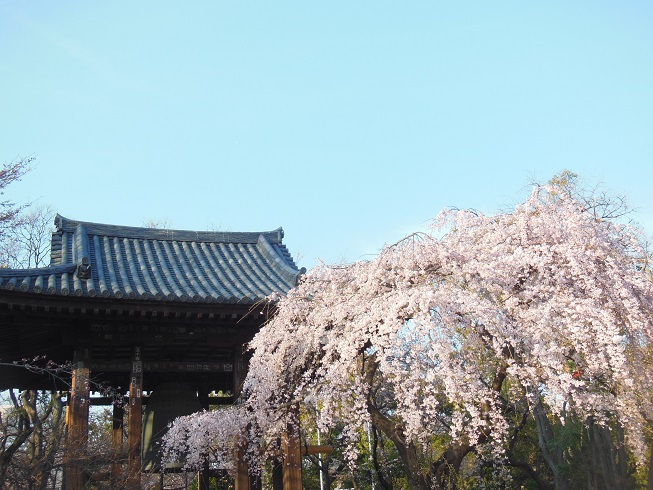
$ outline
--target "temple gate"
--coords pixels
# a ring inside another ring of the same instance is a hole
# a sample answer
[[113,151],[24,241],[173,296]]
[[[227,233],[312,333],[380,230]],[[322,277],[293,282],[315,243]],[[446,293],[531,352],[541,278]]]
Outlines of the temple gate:
[[[165,408],[189,399],[191,403],[166,416],[172,417],[217,404],[232,403],[238,395],[246,374],[248,360],[243,348],[271,313],[264,298],[274,292],[285,293],[295,285],[300,273],[282,241],[283,229],[259,233],[178,231],[117,226],[70,220],[57,215],[53,234],[50,267],[24,270],[0,269],[0,359],[4,362],[42,357],[59,365],[72,360],[72,374],[61,378],[10,366],[0,368],[0,388],[68,390],[65,489],[82,489],[90,477],[78,464],[76,454],[84,451],[88,434],[89,404],[113,403],[113,444],[117,449],[123,446],[124,413],[128,412],[127,461],[114,463],[109,473],[114,479],[128,471],[128,488],[139,488],[141,470],[161,471],[155,453],[159,429],[149,427],[150,433],[143,433],[143,407],[151,403]],[[110,389],[111,396],[90,397],[100,384]],[[295,461],[289,478],[296,479],[302,466]],[[294,450],[298,455],[299,445],[294,441]],[[242,475],[239,490],[244,488]]]

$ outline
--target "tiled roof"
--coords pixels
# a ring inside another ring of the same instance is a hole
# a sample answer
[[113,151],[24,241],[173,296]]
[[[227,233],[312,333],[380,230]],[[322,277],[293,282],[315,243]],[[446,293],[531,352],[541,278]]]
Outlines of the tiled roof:
[[31,293],[70,296],[116,298],[156,301],[218,303],[254,303],[275,292],[284,293],[294,286],[300,273],[282,241],[283,229],[260,233],[218,232],[203,232],[127,227],[69,220],[58,215],[55,220],[56,230],[52,236],[51,267],[32,269],[0,269],[0,288]]

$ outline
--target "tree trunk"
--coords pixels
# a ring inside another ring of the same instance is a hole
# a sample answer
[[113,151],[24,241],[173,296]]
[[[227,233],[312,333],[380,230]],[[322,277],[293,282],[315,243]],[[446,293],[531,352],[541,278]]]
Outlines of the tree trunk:
[[[457,485],[457,476],[461,465],[465,457],[479,444],[485,442],[488,438],[492,430],[489,413],[492,408],[490,400],[486,400],[480,406],[481,416],[487,423],[487,429],[479,434],[476,441],[472,444],[465,436],[457,441],[452,441],[449,447],[437,461],[432,465],[431,474],[438,489],[455,489]],[[506,378],[508,365],[504,359],[501,359],[493,380],[490,386],[493,392],[500,393],[504,382]],[[504,355],[508,357],[512,356],[512,350],[507,347],[504,350]]]
[[[370,389],[368,396],[368,411],[375,426],[389,438],[395,445],[406,471],[408,487],[412,490],[425,490],[430,488],[430,482],[435,484],[437,489],[455,489],[457,485],[457,478],[458,472],[464,459],[477,445],[486,441],[491,431],[489,411],[492,409],[490,400],[481,403],[481,415],[488,423],[488,429],[478,435],[478,439],[472,444],[465,436],[457,441],[452,441],[449,447],[436,462],[431,465],[430,472],[426,475],[421,471],[417,449],[412,442],[406,440],[402,425],[393,421],[382,414],[374,405],[371,394],[371,389],[378,365],[371,356],[367,359],[363,359],[363,374]],[[507,375],[508,362],[501,358],[497,371],[491,384],[491,390],[499,394]],[[511,349],[505,348],[505,356],[509,358],[512,354]]]
[[[601,426],[590,419],[588,425],[589,442],[591,455],[591,470],[592,474],[590,477],[593,485],[591,488],[608,490],[614,488],[625,489],[629,488],[625,451],[622,447],[620,454],[615,446],[610,428],[605,426]],[[619,434],[617,430],[617,438]]]
[[44,450],[42,458],[42,467],[48,470],[43,473],[37,488],[40,490],[45,490],[47,486],[48,480],[55,465],[55,461],[56,455],[63,440],[65,426],[64,422],[63,407],[60,394],[53,390],[50,393],[50,401],[49,412],[51,412],[50,419],[51,426],[47,444]]
[[417,450],[413,444],[406,441],[403,432],[403,428],[384,415],[370,403],[368,409],[372,419],[373,424],[377,427],[393,442],[401,459],[406,473],[408,486],[412,490],[427,490],[428,486],[419,466],[419,460]]
[[[30,448],[31,486],[35,490],[44,490],[47,486],[54,463],[55,456],[63,436],[64,425],[63,420],[63,409],[61,401],[61,395],[54,391],[50,392],[47,406],[40,405],[39,400],[46,396],[44,392],[30,390],[22,392],[21,396],[23,407],[34,429],[31,435]],[[44,430],[44,423],[49,419],[49,431]],[[39,414],[39,407],[43,411]]]
[[383,414],[375,405],[371,395],[374,379],[378,366],[378,362],[374,361],[372,356],[363,360],[362,368],[364,377],[370,389],[367,406],[373,424],[391,440],[395,446],[402,462],[406,473],[408,488],[411,490],[428,490],[428,484],[421,471],[417,449],[412,442],[407,441],[404,434],[403,426]]
[[533,413],[536,424],[539,445],[544,459],[554,475],[554,483],[556,490],[569,490],[570,488],[568,480],[562,473],[561,469],[564,462],[563,450],[554,446],[554,431],[539,397],[533,407]]
[[[653,447],[651,447],[651,451],[649,456],[647,476],[647,490],[653,490]],[[644,417],[649,427],[649,428],[653,428],[653,421],[648,417]]]
[[14,455],[30,436],[32,432],[32,428],[28,427],[21,432],[14,438],[9,446],[4,449],[0,455],[0,488],[5,488],[5,481],[8,470],[12,462],[12,459]]
[[474,446],[467,443],[454,442],[432,466],[432,472],[436,485],[436,489],[449,489],[454,490],[457,486],[457,478],[460,467],[465,457],[471,452]]
[[376,427],[372,425],[371,431],[373,438],[373,446],[372,453],[374,468],[380,484],[384,490],[392,490],[391,485],[386,481],[381,469],[378,459],[378,455],[377,451],[378,447],[378,436]]

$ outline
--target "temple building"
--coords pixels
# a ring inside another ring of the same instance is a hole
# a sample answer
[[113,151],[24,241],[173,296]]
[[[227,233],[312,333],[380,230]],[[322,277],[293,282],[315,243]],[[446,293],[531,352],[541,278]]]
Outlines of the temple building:
[[[51,266],[37,269],[0,269],[0,363],[0,389],[34,389],[67,391],[65,489],[82,489],[90,477],[76,464],[75,451],[84,451],[88,429],[89,404],[113,404],[115,448],[127,448],[126,461],[113,464],[111,475],[128,474],[128,488],[138,488],[141,471],[161,471],[157,449],[158,439],[170,418],[214,405],[233,402],[239,394],[247,369],[247,354],[244,347],[270,315],[272,306],[265,298],[274,293],[285,293],[294,286],[301,274],[283,242],[283,229],[264,232],[206,232],[128,227],[76,221],[57,215],[51,246]],[[24,368],[24,364],[39,366],[47,361],[59,366],[68,364],[71,368],[58,373]],[[123,440],[123,418],[128,421],[127,441]],[[165,413],[157,422],[157,410]]]

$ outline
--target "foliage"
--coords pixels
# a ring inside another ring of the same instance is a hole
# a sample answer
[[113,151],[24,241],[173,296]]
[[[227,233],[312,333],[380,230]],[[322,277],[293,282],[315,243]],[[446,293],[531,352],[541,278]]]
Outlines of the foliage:
[[[208,488],[212,490],[234,490],[234,482],[227,474],[219,476],[210,476],[208,483]],[[197,490],[199,486],[197,478],[188,486],[188,490]]]
[[[4,194],[6,188],[11,184],[19,180],[30,170],[30,166],[34,160],[33,156],[28,158],[19,158],[12,161],[3,163],[0,169],[0,195]],[[5,200],[0,202],[0,238],[6,229],[11,227],[13,221],[18,214],[25,206],[16,205],[13,201]]]
[[24,268],[43,267],[48,265],[50,253],[51,234],[53,230],[54,212],[51,206],[39,206],[28,208],[14,217],[11,229],[6,230],[0,245],[0,259],[5,267],[16,268]]
[[[32,207],[31,202],[19,205],[9,200],[0,201],[0,266],[12,268],[25,268],[46,266],[49,255],[50,237],[54,215],[51,206],[40,206]],[[35,161],[33,157],[18,158],[10,162],[3,163],[0,169],[0,195],[5,193],[7,187],[20,180],[31,169],[30,165]]]
[[[647,451],[643,431],[650,416],[650,370],[642,370],[650,344],[653,290],[647,265],[648,256],[635,229],[607,218],[620,215],[620,210],[575,197],[570,175],[562,175],[550,185],[536,188],[532,195],[511,212],[490,216],[468,211],[444,211],[436,220],[432,235],[416,234],[388,248],[372,261],[334,267],[322,266],[313,270],[286,297],[278,298],[277,313],[252,341],[253,356],[245,386],[246,399],[226,417],[203,414],[203,423],[220,429],[218,433],[198,436],[192,427],[200,418],[191,416],[176,424],[168,436],[168,449],[182,446],[198,455],[205,447],[217,448],[226,463],[235,453],[235,441],[247,439],[249,463],[275,455],[275,442],[297,419],[296,406],[321,406],[317,427],[324,432],[341,424],[345,458],[354,466],[362,449],[358,442],[368,423],[394,444],[410,488],[448,487],[470,480],[470,485],[511,486],[513,479],[526,477],[537,485],[570,489],[569,450],[558,446],[565,421],[572,417],[584,427],[597,426],[613,442],[615,429],[623,429],[630,454],[642,463]],[[606,440],[597,458],[608,455],[615,464],[625,461]],[[629,468],[623,467],[613,476],[623,483]],[[521,443],[528,433],[531,445]]]

